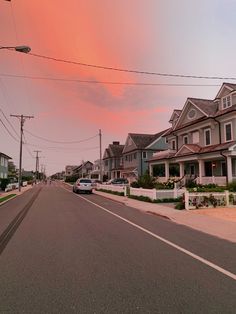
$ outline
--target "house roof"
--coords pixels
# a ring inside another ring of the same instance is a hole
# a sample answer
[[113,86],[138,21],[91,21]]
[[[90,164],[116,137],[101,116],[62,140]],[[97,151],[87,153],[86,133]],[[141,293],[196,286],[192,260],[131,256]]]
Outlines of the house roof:
[[1,152],[0,151],[0,156],[2,156],[6,158],[7,159],[13,159],[11,157]]
[[138,149],[144,149],[157,139],[163,135],[167,130],[163,130],[155,134],[143,134],[133,133],[129,133],[129,135]]
[[124,148],[124,145],[117,144],[113,145],[115,144],[109,144],[108,150],[110,150],[111,156],[112,157],[118,157],[122,155],[122,152]]
[[[154,154],[152,158],[148,160],[148,162],[158,160],[167,159],[189,155],[200,154],[214,152],[225,150],[226,150],[236,144],[236,141],[233,141],[225,143],[201,147],[195,144],[187,144],[183,145],[177,153],[173,153],[173,151],[168,150]],[[185,147],[189,149],[189,152],[184,151],[186,152],[181,153],[181,148]]]
[[191,102],[195,104],[200,110],[208,116],[210,116],[214,115],[217,111],[218,106],[217,103],[214,102],[214,100],[203,99],[195,98],[188,98]]

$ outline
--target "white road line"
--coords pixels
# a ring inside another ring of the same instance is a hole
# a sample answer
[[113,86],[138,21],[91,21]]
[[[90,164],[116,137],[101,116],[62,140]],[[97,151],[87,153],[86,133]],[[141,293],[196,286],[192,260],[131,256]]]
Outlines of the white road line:
[[[75,195],[90,203],[97,207],[127,223],[140,230],[163,242],[176,249],[197,260],[210,267],[227,276],[234,280],[236,280],[236,274],[232,273],[213,263],[189,251],[183,248],[164,238],[159,236],[152,232],[134,223],[127,219],[126,219],[119,215],[114,213],[111,211],[79,195]],[[62,187],[65,191],[71,192],[66,189]]]

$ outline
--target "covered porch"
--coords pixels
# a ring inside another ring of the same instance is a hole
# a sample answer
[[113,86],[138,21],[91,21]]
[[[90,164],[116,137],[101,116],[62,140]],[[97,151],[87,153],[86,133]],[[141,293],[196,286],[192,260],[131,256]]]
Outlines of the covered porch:
[[159,182],[165,182],[172,178],[176,181],[180,181],[183,186],[188,182],[193,181],[198,184],[216,184],[220,186],[225,186],[232,181],[236,180],[236,156],[230,156],[230,154],[226,155],[217,154],[210,156],[208,155],[186,157],[170,158],[165,160],[151,161],[149,164],[149,171],[152,176],[156,177]]

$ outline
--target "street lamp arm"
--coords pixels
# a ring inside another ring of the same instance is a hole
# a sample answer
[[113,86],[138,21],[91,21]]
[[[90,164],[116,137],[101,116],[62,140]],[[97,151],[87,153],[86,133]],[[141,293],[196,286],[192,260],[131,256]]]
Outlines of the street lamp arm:
[[27,53],[28,53],[32,50],[31,49],[29,46],[23,45],[21,46],[0,46],[0,49],[12,49],[18,52]]

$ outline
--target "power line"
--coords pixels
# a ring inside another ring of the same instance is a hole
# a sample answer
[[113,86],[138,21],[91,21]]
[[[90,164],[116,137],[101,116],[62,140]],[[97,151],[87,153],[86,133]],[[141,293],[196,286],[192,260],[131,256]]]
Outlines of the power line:
[[181,87],[218,87],[222,85],[220,84],[188,84],[168,83],[149,83],[139,82],[141,83],[133,82],[124,82],[104,81],[87,80],[71,79],[62,78],[50,77],[33,76],[25,75],[20,75],[12,74],[0,73],[0,76],[4,77],[17,78],[29,79],[36,80],[46,80],[64,82],[86,83],[91,84],[97,84],[114,85],[118,85],[139,86],[160,86]]
[[9,125],[10,125],[12,129],[15,133],[18,138],[19,138],[19,136],[17,132],[10,121],[5,114],[1,108],[0,109],[0,110],[2,113],[4,117],[7,121]]
[[16,137],[13,135],[12,134],[4,123],[0,117],[0,121],[6,130],[9,135],[17,142],[19,142],[18,138],[17,140]]
[[25,129],[25,133],[26,132],[32,136],[34,137],[48,142],[62,144],[72,144],[85,142],[97,137],[98,135],[97,133],[96,135],[82,140],[74,141],[60,141],[50,140],[46,138],[36,135]]
[[199,75],[201,76],[193,75],[177,74],[169,73],[153,72],[137,70],[127,69],[108,66],[104,66],[100,65],[86,63],[74,61],[66,59],[64,59],[53,57],[49,57],[49,56],[32,53],[31,52],[26,55],[30,55],[38,58],[50,60],[58,62],[82,66],[89,67],[106,70],[110,70],[114,71],[132,73],[139,74],[152,75],[166,77],[190,78],[193,79],[201,79],[222,80],[236,80],[236,77],[229,77],[211,76],[207,76]]

